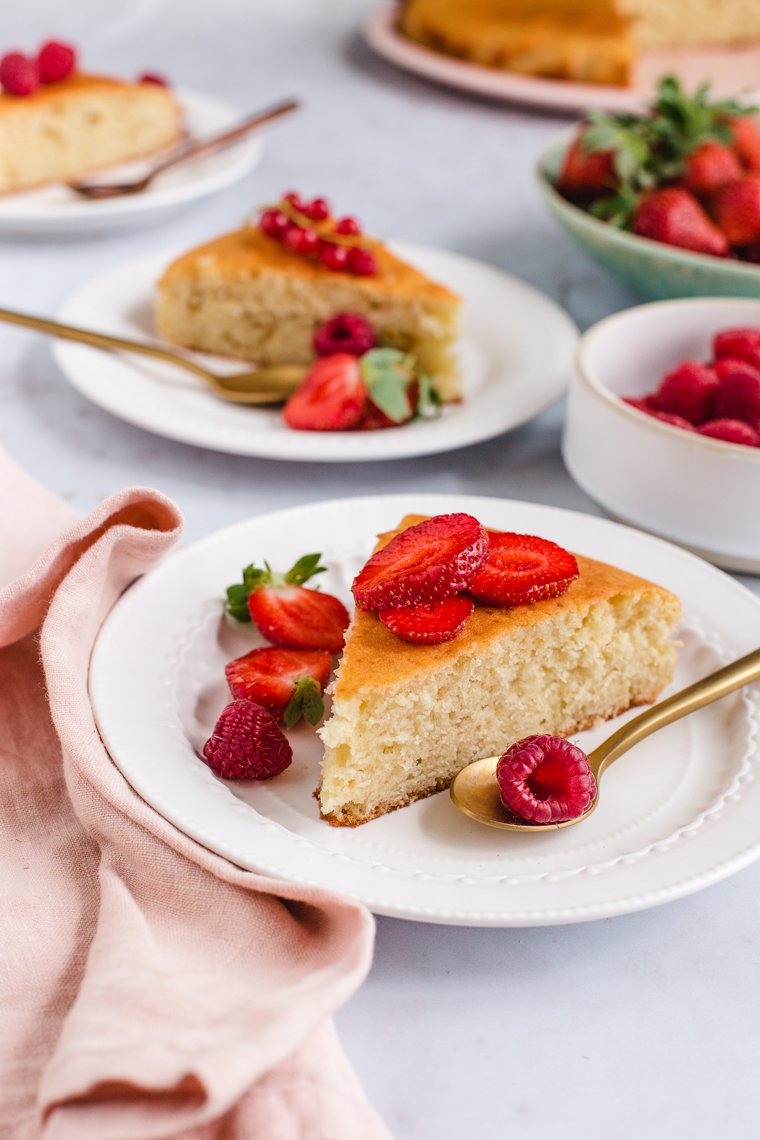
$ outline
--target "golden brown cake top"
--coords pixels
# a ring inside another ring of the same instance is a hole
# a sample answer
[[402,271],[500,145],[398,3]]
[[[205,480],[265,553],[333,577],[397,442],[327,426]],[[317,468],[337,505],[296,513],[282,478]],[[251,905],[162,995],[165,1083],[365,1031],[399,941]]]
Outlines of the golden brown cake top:
[[130,82],[111,77],[76,72],[62,81],[43,84],[32,94],[24,96],[13,95],[6,92],[0,92],[0,113],[23,107],[41,107],[58,99],[63,95],[73,94],[82,95],[113,90],[128,90],[150,95],[148,97],[176,100],[170,89],[159,85],[137,82]]
[[561,27],[570,32],[580,31],[607,33],[624,33],[627,25],[616,0],[465,0],[406,0],[402,20],[427,20],[432,28],[441,26],[464,36],[487,36],[502,33],[511,25],[519,23]]
[[[451,641],[435,645],[412,645],[397,637],[381,623],[374,613],[357,609],[350,627],[335,689],[335,698],[348,699],[363,691],[391,686],[413,677],[432,672],[461,655],[475,653],[496,640],[530,628],[572,610],[583,610],[595,603],[621,596],[646,592],[670,600],[677,614],[680,604],[676,596],[664,588],[621,569],[577,554],[580,575],[561,596],[511,608],[478,605],[461,633]],[[407,515],[395,530],[381,535],[375,549],[385,546],[395,535],[428,517],[423,515]]]
[[405,296],[426,296],[453,303],[458,301],[457,295],[393,254],[378,240],[362,235],[361,244],[371,250],[377,260],[378,272],[368,277],[332,272],[319,262],[295,253],[282,243],[265,235],[256,224],[221,236],[187,252],[170,265],[159,282],[159,288],[183,278],[203,280],[213,276],[221,280],[238,281],[256,277],[264,271],[280,272],[318,284],[333,279],[348,281],[359,291],[375,296],[379,291]]

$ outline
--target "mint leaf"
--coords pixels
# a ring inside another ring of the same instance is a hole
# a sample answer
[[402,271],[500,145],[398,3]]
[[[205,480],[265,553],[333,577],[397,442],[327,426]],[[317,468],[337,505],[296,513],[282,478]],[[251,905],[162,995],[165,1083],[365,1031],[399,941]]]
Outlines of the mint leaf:
[[371,349],[360,360],[362,377],[367,388],[371,402],[395,423],[401,423],[412,418],[413,411],[409,397],[409,389],[414,379],[413,362],[410,357],[396,349],[390,348]]

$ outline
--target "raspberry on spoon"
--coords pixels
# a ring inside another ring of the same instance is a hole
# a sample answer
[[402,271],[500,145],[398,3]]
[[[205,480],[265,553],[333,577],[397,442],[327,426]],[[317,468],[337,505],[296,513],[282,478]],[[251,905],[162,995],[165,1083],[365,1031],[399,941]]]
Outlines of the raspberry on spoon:
[[503,805],[520,818],[532,823],[545,824],[574,819],[583,814],[593,803],[597,790],[596,780],[590,769],[587,756],[580,748],[565,739],[545,734],[529,736],[511,745],[499,759],[495,773]]

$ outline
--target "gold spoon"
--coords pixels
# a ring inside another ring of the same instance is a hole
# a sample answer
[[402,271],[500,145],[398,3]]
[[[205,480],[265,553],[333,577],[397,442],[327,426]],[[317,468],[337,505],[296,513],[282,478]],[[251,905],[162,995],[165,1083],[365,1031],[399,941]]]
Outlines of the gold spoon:
[[240,139],[258,127],[297,109],[300,105],[296,99],[288,99],[273,105],[244,119],[235,126],[215,135],[190,142],[154,166],[142,178],[120,183],[71,182],[67,184],[69,189],[83,197],[91,199],[103,199],[142,192],[160,174],[186,160],[213,153]]
[[589,766],[596,780],[596,794],[592,803],[581,815],[569,820],[545,824],[534,824],[519,818],[502,804],[495,775],[498,757],[481,759],[466,766],[455,778],[450,787],[451,799],[460,810],[472,818],[490,826],[515,831],[538,833],[565,828],[586,819],[597,807],[599,800],[599,783],[601,775],[618,757],[647,736],[673,722],[760,678],[760,648],[656,704],[626,723],[588,755]]
[[240,404],[263,404],[283,402],[299,385],[307,370],[306,366],[293,364],[271,365],[230,375],[220,375],[179,353],[160,346],[94,332],[54,321],[6,309],[0,309],[0,321],[19,325],[49,334],[59,338],[72,340],[102,349],[140,354],[169,362],[201,378],[215,395],[227,401]]

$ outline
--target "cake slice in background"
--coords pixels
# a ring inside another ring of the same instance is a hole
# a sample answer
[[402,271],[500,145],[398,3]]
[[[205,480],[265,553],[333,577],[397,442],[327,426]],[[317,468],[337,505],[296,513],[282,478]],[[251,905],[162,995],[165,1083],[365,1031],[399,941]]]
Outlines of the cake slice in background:
[[108,166],[149,155],[179,141],[182,134],[182,110],[171,90],[154,82],[127,82],[105,77],[75,73],[62,81],[47,83],[28,95],[0,94],[0,193],[25,190],[50,183],[70,181]]
[[[435,645],[411,645],[394,636],[372,612],[355,610],[333,688],[331,717],[319,731],[325,747],[317,796],[323,818],[337,826],[355,826],[446,787],[460,769],[472,760],[501,753],[514,741],[535,733],[570,736],[639,704],[652,702],[672,679],[677,651],[672,637],[681,611],[678,599],[666,589],[605,563],[577,556],[580,575],[561,596],[511,608],[478,606],[456,639]],[[406,516],[396,531],[381,536],[378,549],[401,531],[421,521],[423,516]]]
[[403,34],[428,48],[481,65],[528,75],[591,83],[623,86],[631,83],[638,52],[664,48],[744,45],[760,41],[760,6],[753,0],[467,0],[404,0],[398,23]]
[[[294,249],[289,242],[264,231],[260,222],[221,236],[184,254],[168,267],[158,283],[155,316],[158,333],[169,341],[185,347],[257,362],[261,364],[309,364],[314,358],[313,338],[318,328],[337,314],[350,313],[367,319],[380,343],[412,354],[420,370],[431,378],[443,402],[461,398],[460,370],[455,348],[459,330],[460,297],[392,253],[379,241],[361,233],[353,219],[335,220],[328,215],[313,219],[289,208],[287,199],[261,216],[281,216],[307,249]],[[355,272],[342,254],[338,255],[339,268],[331,267],[335,249],[363,251]],[[344,222],[346,232],[335,230]]]

